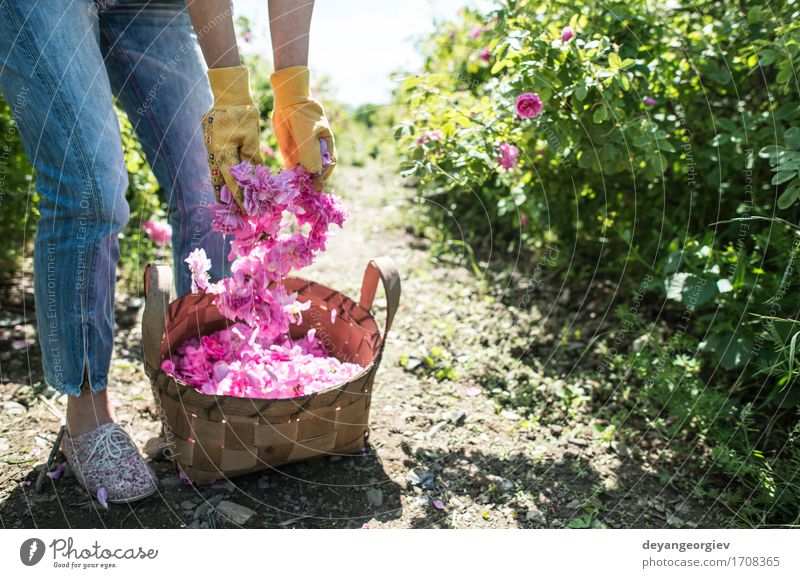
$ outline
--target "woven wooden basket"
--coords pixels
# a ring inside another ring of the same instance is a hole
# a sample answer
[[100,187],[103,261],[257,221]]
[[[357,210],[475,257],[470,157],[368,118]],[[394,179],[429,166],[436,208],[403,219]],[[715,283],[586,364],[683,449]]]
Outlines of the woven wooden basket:
[[[244,474],[323,455],[356,453],[363,449],[369,436],[368,419],[372,387],[400,296],[400,278],[394,261],[387,256],[370,261],[366,269],[358,303],[339,292],[320,284],[298,278],[287,278],[283,282],[289,292],[297,291],[300,302],[311,301],[311,308],[303,314],[303,324],[292,327],[291,337],[300,337],[313,327],[329,353],[341,360],[357,363],[365,368],[349,381],[321,392],[297,398],[270,400],[206,395],[160,370],[161,362],[183,341],[222,329],[229,323],[213,304],[211,295],[190,294],[170,302],[172,294],[172,274],[169,265],[149,265],[145,272],[146,301],[142,329],[146,373],[150,378],[161,421],[167,456],[193,481],[200,483]],[[382,334],[371,312],[379,278],[387,295],[386,320]],[[337,311],[335,322],[331,321],[333,309]]]

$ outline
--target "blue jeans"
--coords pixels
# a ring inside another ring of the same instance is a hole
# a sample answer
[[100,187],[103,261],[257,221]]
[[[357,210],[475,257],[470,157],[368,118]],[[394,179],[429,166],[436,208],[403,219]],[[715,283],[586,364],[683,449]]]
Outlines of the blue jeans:
[[173,253],[176,291],[180,296],[190,291],[190,276],[183,260],[193,248],[203,247],[213,263],[212,278],[223,276],[230,240],[211,230],[210,205],[214,202],[200,122],[212,99],[201,54],[182,1],[137,2],[118,0],[95,4],[92,0],[0,0],[0,87],[15,114],[25,150],[35,168],[40,211],[34,248],[34,282],[37,323],[46,383],[63,393],[79,396],[86,378],[93,393],[106,388],[113,346],[116,267],[119,257],[118,235],[130,218],[125,194],[128,184],[119,126],[113,104],[114,95],[128,115],[157,178],[167,194],[173,237]]

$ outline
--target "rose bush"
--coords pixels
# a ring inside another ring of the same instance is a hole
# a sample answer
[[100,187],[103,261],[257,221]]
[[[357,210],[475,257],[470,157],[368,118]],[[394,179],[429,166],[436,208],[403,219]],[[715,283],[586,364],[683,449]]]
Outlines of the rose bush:
[[[800,210],[800,108],[795,73],[800,62],[800,29],[796,4],[785,1],[759,5],[703,0],[690,3],[537,1],[499,0],[488,14],[468,9],[422,44],[425,60],[421,72],[406,78],[396,97],[406,116],[396,129],[404,174],[420,183],[417,230],[448,246],[466,246],[477,255],[488,255],[490,250],[525,254],[535,264],[537,249],[557,247],[564,285],[582,288],[597,280],[612,282],[625,297],[652,276],[649,299],[671,319],[689,319],[680,351],[694,359],[709,388],[726,394],[705,396],[706,404],[694,403],[675,393],[675,384],[647,376],[668,373],[639,362],[627,368],[644,380],[656,414],[666,405],[682,416],[678,423],[707,423],[695,433],[713,441],[716,469],[734,477],[747,489],[731,502],[776,519],[788,519],[800,490],[795,475],[800,453],[795,449],[800,399],[796,353],[800,301],[796,271]],[[419,135],[440,133],[434,147]],[[658,355],[652,346],[637,357]]]

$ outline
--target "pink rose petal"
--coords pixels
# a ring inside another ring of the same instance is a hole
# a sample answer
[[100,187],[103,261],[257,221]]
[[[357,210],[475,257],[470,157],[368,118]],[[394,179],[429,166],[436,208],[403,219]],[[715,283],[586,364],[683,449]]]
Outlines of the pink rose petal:
[[97,492],[97,500],[104,509],[108,510],[107,491],[104,487],[100,487]]
[[66,462],[59,464],[57,468],[53,471],[48,472],[47,475],[49,478],[57,480],[63,476],[66,466]]

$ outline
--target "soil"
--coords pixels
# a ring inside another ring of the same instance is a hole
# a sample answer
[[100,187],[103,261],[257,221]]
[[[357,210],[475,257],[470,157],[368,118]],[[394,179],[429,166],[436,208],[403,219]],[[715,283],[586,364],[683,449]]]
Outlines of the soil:
[[[605,402],[591,399],[592,385],[576,363],[586,344],[559,345],[558,329],[566,324],[571,301],[551,274],[523,307],[514,300],[534,266],[515,265],[510,275],[487,273],[477,277],[465,261],[436,259],[427,244],[407,232],[409,201],[416,191],[382,169],[371,166],[338,168],[335,182],[351,213],[347,224],[312,268],[301,273],[357,297],[364,268],[371,258],[387,253],[399,263],[404,294],[373,390],[370,444],[365,453],[350,457],[327,457],[200,487],[183,484],[169,461],[151,462],[160,479],[160,493],[139,502],[102,509],[70,475],[35,486],[58,431],[67,399],[43,384],[33,317],[29,269],[2,296],[0,320],[0,414],[0,522],[4,528],[153,528],[235,526],[240,523],[208,514],[223,500],[245,507],[248,527],[309,528],[401,528],[724,527],[736,523],[731,513],[694,492],[704,448],[698,447],[688,457],[642,425],[629,420],[625,429],[610,430],[596,410]],[[118,293],[116,350],[110,383],[118,418],[141,448],[160,432],[150,388],[141,363],[141,297]],[[520,405],[503,385],[507,373],[529,385],[530,397]]]

